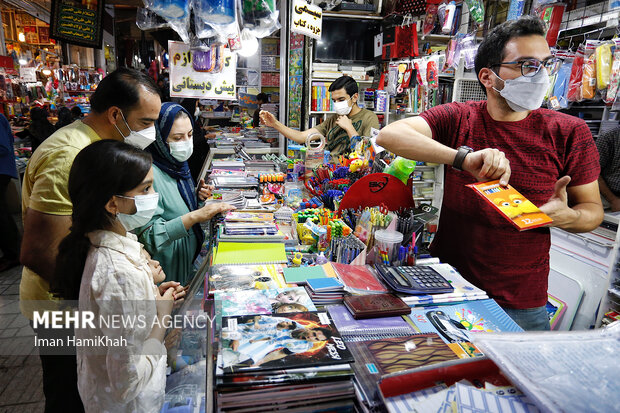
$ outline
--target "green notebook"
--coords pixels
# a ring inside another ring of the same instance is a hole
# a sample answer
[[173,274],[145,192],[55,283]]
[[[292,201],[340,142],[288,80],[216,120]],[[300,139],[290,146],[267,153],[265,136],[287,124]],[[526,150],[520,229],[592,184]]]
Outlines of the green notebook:
[[248,264],[272,264],[287,263],[287,259],[284,244],[280,243],[252,243],[230,242],[219,242],[216,254],[213,260],[213,265]]
[[310,266],[308,267],[297,267],[285,268],[283,269],[285,280],[287,284],[306,284],[308,279],[326,278],[327,276],[322,266]]

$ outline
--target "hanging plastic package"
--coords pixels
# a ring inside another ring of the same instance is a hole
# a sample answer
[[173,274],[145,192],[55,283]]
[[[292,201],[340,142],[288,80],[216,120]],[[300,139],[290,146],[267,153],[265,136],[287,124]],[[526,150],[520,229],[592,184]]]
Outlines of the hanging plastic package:
[[596,48],[595,52],[596,56],[596,85],[598,90],[606,89],[610,81],[612,59],[611,48],[611,43],[604,43]]
[[584,59],[582,80],[581,91],[581,95],[582,99],[587,100],[594,99],[596,90],[596,58],[595,49],[593,44],[586,44],[586,50]]
[[386,90],[390,96],[394,96],[397,94],[398,80],[398,76],[399,72],[397,63],[390,63],[388,73],[388,82]]
[[548,108],[557,110],[569,107],[567,97],[571,71],[573,64],[569,61],[565,61],[558,71],[551,95],[548,100]]
[[136,15],[136,25],[142,30],[149,30],[170,27],[168,21],[153,11],[146,8],[137,8]]
[[144,0],[144,3],[147,9],[157,14],[166,20],[171,28],[177,32],[177,33],[185,43],[189,43],[190,38],[189,33],[189,18],[190,14],[189,9],[189,4],[190,0]]
[[523,15],[525,0],[511,0],[509,6],[507,18],[507,20],[514,20],[522,16]]
[[439,28],[442,28],[445,22],[446,14],[446,8],[447,4],[443,1],[442,3],[438,5],[437,15],[438,23]]
[[446,6],[445,11],[445,18],[442,27],[442,34],[451,34],[455,16],[456,9],[456,5],[454,1],[450,1]]
[[235,8],[235,0],[194,0],[193,4],[194,6],[194,12],[206,22],[214,26],[217,25],[227,25],[233,23],[236,17]]
[[437,20],[438,10],[438,5],[434,4],[428,4],[426,8],[426,13],[424,22],[423,27],[423,35],[425,36],[431,33],[435,26]]
[[484,20],[484,7],[483,3],[479,0],[464,0],[469,9],[472,20],[477,24],[482,24]]
[[263,38],[270,35],[280,28],[279,19],[279,13],[276,9],[275,0],[241,0],[241,16],[242,26],[248,29],[253,36],[257,38]]
[[431,89],[438,89],[438,73],[437,64],[434,60],[430,60],[427,65],[426,75],[428,87]]
[[[465,68],[469,70],[474,68],[475,64],[475,58],[478,46],[475,40],[475,35],[476,34],[472,33],[465,36],[460,43],[460,55],[464,60]],[[456,59],[458,56],[455,56]]]
[[567,100],[570,102],[578,102],[582,100],[581,91],[581,84],[583,76],[584,50],[584,45],[580,45],[575,55],[571,71],[567,96]]
[[615,47],[613,60],[608,88],[605,100],[606,103],[610,103],[614,101],[618,95],[618,90],[620,86],[620,39],[615,39]]

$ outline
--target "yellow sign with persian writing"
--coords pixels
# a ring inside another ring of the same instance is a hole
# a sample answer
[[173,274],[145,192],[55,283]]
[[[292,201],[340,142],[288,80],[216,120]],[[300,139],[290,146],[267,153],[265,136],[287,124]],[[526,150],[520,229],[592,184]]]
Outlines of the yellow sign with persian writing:
[[[193,54],[188,45],[178,41],[169,41],[170,93],[170,97],[180,97],[206,99],[231,100],[236,99],[236,69],[237,65],[236,56],[227,48],[222,48],[222,70],[216,74],[212,68],[209,72],[210,62],[201,63],[203,71],[194,70]],[[211,59],[210,56],[201,56],[200,59]]]
[[292,19],[292,24],[291,31],[298,33],[317,39],[321,39],[322,29],[322,9],[319,7],[308,3],[304,0],[294,0],[293,4]]

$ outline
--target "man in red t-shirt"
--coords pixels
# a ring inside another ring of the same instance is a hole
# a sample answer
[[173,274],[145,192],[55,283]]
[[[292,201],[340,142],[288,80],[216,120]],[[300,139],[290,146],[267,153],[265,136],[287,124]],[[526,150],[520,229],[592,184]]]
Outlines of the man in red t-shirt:
[[544,24],[537,18],[528,16],[502,24],[491,31],[478,48],[475,65],[479,81],[487,95],[487,101],[448,104],[435,107],[416,117],[405,119],[386,126],[380,133],[377,143],[395,153],[411,159],[453,165],[446,169],[444,194],[438,232],[431,247],[431,253],[456,267],[468,280],[487,291],[525,330],[549,330],[546,309],[549,263],[550,234],[548,227],[519,232],[490,206],[465,185],[478,181],[498,179],[505,186],[508,182],[553,219],[552,225],[571,232],[585,232],[597,228],[603,217],[597,179],[600,171],[597,150],[590,132],[584,121],[568,115],[540,108],[549,83],[549,75],[558,69],[560,63],[552,56],[544,36]]

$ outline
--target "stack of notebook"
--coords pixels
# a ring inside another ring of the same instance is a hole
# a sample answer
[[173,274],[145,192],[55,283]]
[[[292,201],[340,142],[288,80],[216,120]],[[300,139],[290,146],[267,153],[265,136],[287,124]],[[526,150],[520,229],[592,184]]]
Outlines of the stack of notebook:
[[307,280],[306,290],[314,302],[320,305],[335,304],[342,303],[345,294],[343,283],[336,278],[325,277],[323,278],[316,278]]
[[280,231],[274,222],[273,213],[247,212],[232,211],[226,215],[224,225],[220,227],[219,239],[223,241],[256,242],[283,242],[285,238],[284,234]]
[[247,411],[280,410],[305,412],[310,411],[353,411],[354,388],[350,363],[354,360],[327,312],[302,312],[288,314],[223,317],[219,329],[219,348],[216,364],[216,394],[218,411]]

